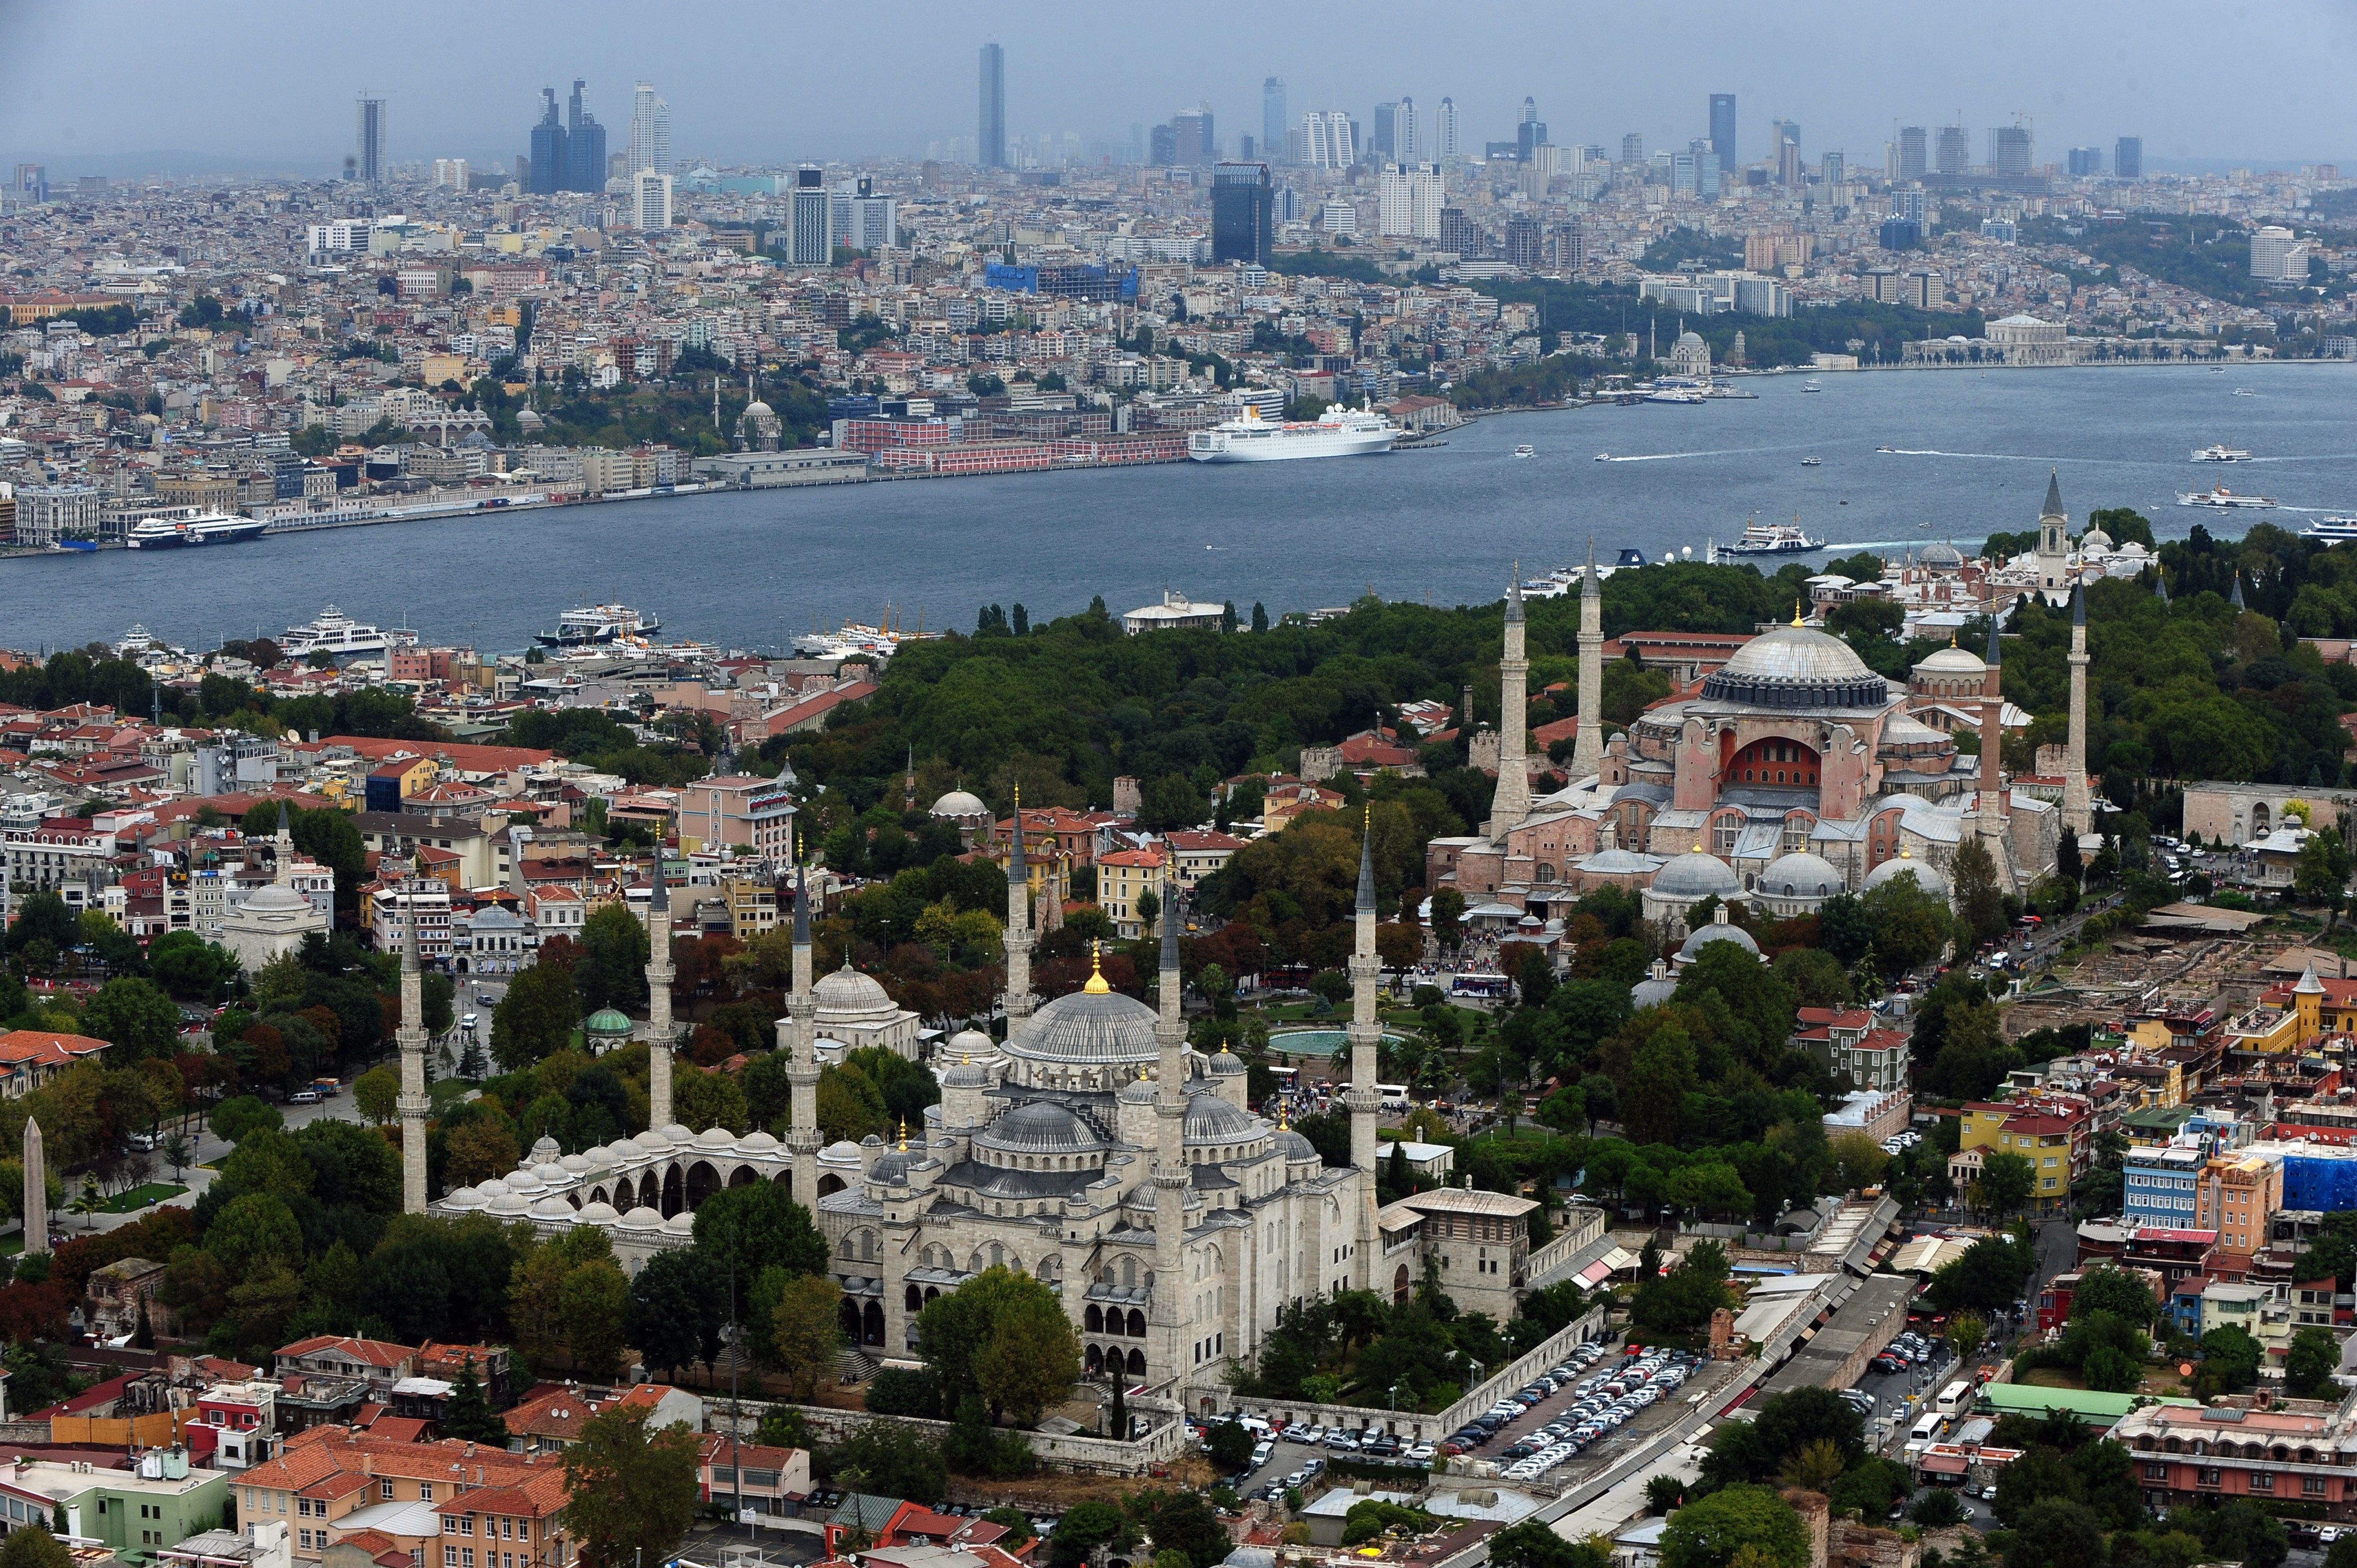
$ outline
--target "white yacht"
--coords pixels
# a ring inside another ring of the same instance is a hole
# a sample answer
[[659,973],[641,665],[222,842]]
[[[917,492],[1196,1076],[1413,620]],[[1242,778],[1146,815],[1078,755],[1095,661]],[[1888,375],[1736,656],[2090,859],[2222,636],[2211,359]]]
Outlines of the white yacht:
[[267,526],[266,521],[192,507],[178,508],[141,521],[129,529],[124,542],[133,549],[180,548],[260,539]]
[[402,628],[386,629],[357,621],[330,604],[312,622],[289,628],[279,640],[282,650],[289,659],[303,659],[317,652],[341,659],[383,654],[392,647],[414,645],[417,633]]
[[1534,456],[1534,446],[1531,444],[1520,444],[1514,449],[1512,455],[1515,459],[1527,459]]
[[2232,492],[2222,481],[2210,490],[2180,493],[2177,502],[2181,506],[2218,509],[2273,509],[2278,504],[2274,499],[2262,496]]
[[2337,542],[2357,541],[2357,517],[2342,516],[2326,516],[2316,519],[2309,527],[2301,531],[2301,537]]
[[1262,420],[1256,406],[1247,406],[1241,417],[1189,435],[1188,455],[1192,461],[1212,463],[1254,462],[1380,454],[1391,451],[1401,432],[1385,415],[1366,411],[1330,407],[1318,421],[1277,422]]
[[2190,460],[2194,462],[2227,463],[2246,462],[2253,460],[2253,454],[2250,450],[2233,447],[2221,443],[2214,443],[2209,446],[2192,450]]

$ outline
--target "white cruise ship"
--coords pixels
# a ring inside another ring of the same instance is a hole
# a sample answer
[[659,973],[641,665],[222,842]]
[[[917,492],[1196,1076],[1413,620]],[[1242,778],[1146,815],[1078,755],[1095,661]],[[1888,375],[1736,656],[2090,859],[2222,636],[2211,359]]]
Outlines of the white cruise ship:
[[330,604],[312,622],[290,628],[280,640],[281,650],[290,659],[302,659],[319,652],[341,659],[385,653],[391,647],[413,645],[417,639],[414,632],[398,628],[389,630],[355,620]]
[[180,548],[260,539],[268,525],[264,520],[228,514],[188,506],[143,520],[130,528],[124,542],[131,549]]
[[1261,419],[1256,407],[1247,407],[1242,417],[1189,435],[1189,457],[1194,461],[1232,463],[1380,454],[1390,451],[1401,432],[1386,416],[1364,411],[1331,408],[1317,421],[1276,423]]

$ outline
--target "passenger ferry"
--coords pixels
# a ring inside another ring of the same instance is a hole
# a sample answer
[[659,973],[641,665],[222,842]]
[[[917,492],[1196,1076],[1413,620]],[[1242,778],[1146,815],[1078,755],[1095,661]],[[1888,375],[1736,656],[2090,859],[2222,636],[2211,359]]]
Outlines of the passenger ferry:
[[1188,455],[1192,461],[1211,463],[1255,462],[1390,453],[1401,432],[1385,415],[1361,410],[1330,407],[1318,420],[1308,422],[1273,422],[1261,419],[1257,406],[1247,406],[1241,417],[1189,435]]
[[2191,451],[2190,461],[2197,462],[2227,463],[2246,462],[2253,460],[2253,455],[2249,450],[2232,447],[2221,443],[2214,444]]
[[2321,540],[2330,542],[2357,541],[2357,517],[2341,516],[2325,516],[2318,519],[2301,532],[2301,537]]
[[301,660],[317,652],[341,659],[386,653],[391,647],[414,645],[417,640],[417,633],[403,628],[387,629],[357,621],[330,604],[312,622],[289,628],[279,640],[282,650],[289,659]]
[[648,639],[660,630],[660,620],[617,603],[574,608],[562,613],[555,631],[536,633],[536,641],[547,648],[574,648],[594,646],[629,639]]
[[1752,520],[1738,540],[1718,549],[1721,553],[1741,555],[1811,553],[1824,548],[1824,541],[1811,538],[1798,524],[1763,524]]
[[176,509],[142,521],[130,528],[124,542],[131,549],[180,548],[260,539],[268,525],[264,520],[228,514],[192,506]]
[[2180,493],[2177,499],[2180,506],[2219,509],[2273,509],[2278,504],[2273,498],[2233,492],[2221,481],[2212,490]]

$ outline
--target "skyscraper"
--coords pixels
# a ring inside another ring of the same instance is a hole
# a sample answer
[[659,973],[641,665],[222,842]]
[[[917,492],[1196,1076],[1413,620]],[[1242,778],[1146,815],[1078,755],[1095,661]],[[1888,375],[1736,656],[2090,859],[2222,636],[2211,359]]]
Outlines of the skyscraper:
[[1526,95],[1519,113],[1516,139],[1517,157],[1525,164],[1532,160],[1534,148],[1546,142],[1546,127],[1539,121],[1534,97]]
[[2067,173],[2073,177],[2101,176],[2104,166],[2102,150],[2094,145],[2070,148],[2067,155]]
[[372,186],[382,184],[384,173],[387,101],[383,98],[362,96],[357,100],[358,127],[354,178],[361,183]]
[[636,227],[641,231],[651,231],[667,229],[672,225],[673,180],[671,176],[650,169],[638,170],[632,177]]
[[1289,122],[1286,112],[1286,87],[1282,78],[1272,75],[1265,78],[1263,86],[1263,113],[1260,148],[1264,156],[1273,159],[1283,156],[1286,148]]
[[575,79],[568,101],[566,122],[565,177],[562,183],[563,188],[581,192],[602,192],[608,177],[605,130],[585,106],[586,80]]
[[1625,134],[1621,140],[1620,160],[1623,164],[1637,165],[1644,163],[1643,140],[1641,133],[1632,132]]
[[1446,202],[1444,181],[1438,167],[1429,163],[1398,166],[1383,171],[1378,185],[1379,231],[1383,235],[1439,241],[1441,210]]
[[2115,142],[2114,172],[2118,178],[2134,179],[2141,178],[2141,158],[2142,147],[2140,136],[2121,136]]
[[542,116],[531,132],[528,189],[534,194],[553,194],[565,187],[567,161],[567,133],[559,113],[554,87],[544,87]]
[[1943,175],[1960,175],[1966,171],[1969,161],[1969,137],[1967,129],[1960,124],[1940,127],[1936,146],[1934,172]]
[[1385,101],[1375,105],[1372,117],[1372,131],[1370,142],[1370,151],[1379,159],[1399,160],[1405,156],[1401,149],[1397,133],[1398,103]]
[[1175,140],[1173,162],[1178,166],[1200,167],[1216,160],[1217,151],[1213,113],[1208,104],[1200,104],[1193,109],[1181,111],[1174,114],[1172,124]]
[[1736,95],[1731,93],[1714,93],[1709,96],[1708,133],[1712,149],[1717,156],[1721,169],[1732,169],[1738,166],[1737,108]]
[[1828,152],[1823,156],[1821,175],[1822,184],[1828,188],[1842,185],[1846,177],[1846,157],[1842,152]]
[[1927,172],[1927,132],[1921,126],[1906,126],[1900,130],[1897,177],[1902,180],[1921,180]]
[[1403,161],[1413,161],[1424,156],[1424,148],[1413,97],[1404,94],[1399,102],[1394,132],[1399,147],[1398,156]]
[[1435,127],[1435,153],[1442,159],[1455,158],[1459,153],[1458,113],[1452,97],[1444,96],[1439,104]]
[[1006,162],[1003,49],[996,42],[984,44],[980,52],[979,133],[976,161],[985,167],[1004,167]]
[[1346,111],[1309,112],[1302,118],[1303,163],[1313,167],[1339,169],[1348,168],[1357,161],[1356,137],[1353,125]]
[[1260,162],[1222,162],[1214,166],[1211,189],[1212,257],[1214,263],[1241,262],[1266,265],[1273,252],[1274,193],[1268,166]]
[[671,157],[671,115],[667,101],[657,95],[650,83],[640,81],[635,87],[630,136],[630,166],[633,174],[646,170],[667,175],[673,172]]
[[791,237],[789,259],[794,265],[823,266],[832,263],[832,217],[830,194],[825,188],[823,169],[805,166],[797,171],[791,207]]
[[2027,126],[1991,127],[1988,133],[1988,164],[1999,177],[2028,175],[2031,163],[2031,133]]

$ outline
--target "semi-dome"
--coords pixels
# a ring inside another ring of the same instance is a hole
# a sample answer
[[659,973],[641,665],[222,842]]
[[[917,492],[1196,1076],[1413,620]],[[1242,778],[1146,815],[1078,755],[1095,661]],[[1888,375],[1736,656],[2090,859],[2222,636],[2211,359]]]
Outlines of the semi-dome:
[[1951,739],[1944,733],[1922,723],[1903,711],[1890,716],[1884,725],[1880,738],[1883,746],[1906,746],[1940,743]]
[[1189,1097],[1183,1122],[1183,1140],[1188,1144],[1230,1144],[1257,1136],[1260,1127],[1254,1119],[1215,1094],[1202,1093]]
[[1845,641],[1825,632],[1800,625],[1776,626],[1740,647],[1721,669],[1705,679],[1703,696],[1707,700],[1780,708],[1881,707],[1889,701],[1889,687],[1884,678],[1874,673]]
[[973,817],[987,818],[990,814],[987,805],[973,793],[961,789],[950,791],[938,798],[928,812],[931,817],[956,819]]
[[1783,855],[1770,864],[1760,876],[1756,890],[1767,896],[1781,898],[1825,898],[1842,890],[1845,885],[1842,874],[1826,860],[1810,852],[1794,852]]
[[869,1174],[872,1180],[886,1186],[903,1186],[907,1184],[908,1173],[920,1156],[903,1149],[897,1149],[877,1159]]
[[975,1138],[980,1145],[1003,1152],[1021,1154],[1063,1154],[1094,1152],[1105,1146],[1085,1122],[1066,1107],[1050,1101],[1035,1101],[1016,1107],[987,1126]]
[[1154,1103],[1157,1096],[1155,1085],[1145,1078],[1137,1078],[1124,1083],[1116,1095],[1116,1099],[1121,1104],[1135,1105]]
[[820,978],[813,986],[816,1009],[828,1021],[845,1021],[873,1015],[888,1020],[899,1012],[884,987],[872,977],[846,966]]
[[1286,1127],[1281,1127],[1273,1134],[1275,1149],[1288,1164],[1321,1162],[1322,1158],[1316,1148],[1306,1136]]
[[1656,875],[1651,888],[1657,897],[1698,901],[1710,897],[1728,897],[1740,893],[1740,883],[1734,870],[1725,862],[1698,849],[1672,857]]
[[1900,855],[1886,860],[1866,875],[1862,881],[1862,890],[1869,891],[1894,880],[1903,874],[1911,874],[1921,891],[1945,898],[1948,895],[1948,888],[1941,873],[1927,862],[1913,859],[1903,851]]
[[1148,1061],[1158,1054],[1154,1031],[1157,1017],[1153,1008],[1119,992],[1082,990],[1047,1002],[1012,1033],[1006,1049],[1009,1055],[1034,1060],[1097,1065]]

